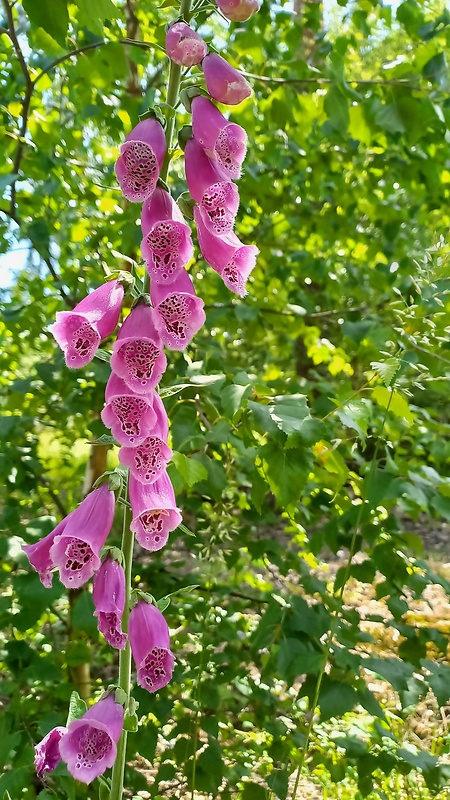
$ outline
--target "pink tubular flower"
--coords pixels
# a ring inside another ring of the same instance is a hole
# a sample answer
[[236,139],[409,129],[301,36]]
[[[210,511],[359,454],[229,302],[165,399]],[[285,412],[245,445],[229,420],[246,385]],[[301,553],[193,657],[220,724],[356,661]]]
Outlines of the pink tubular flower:
[[252,90],[250,85],[246,79],[224,59],[216,53],[208,53],[202,62],[202,67],[204,74],[207,90],[213,99],[226,105],[237,105],[247,98],[251,96]]
[[52,587],[52,577],[51,573],[56,567],[50,555],[50,550],[54,543],[55,538],[63,533],[72,514],[68,514],[56,527],[53,531],[36,543],[31,545],[22,545],[22,549],[25,551],[30,563],[38,573],[42,584],[47,588]]
[[186,23],[179,21],[172,25],[168,30],[166,34],[166,52],[170,59],[180,66],[189,67],[199,64],[208,52],[208,47],[200,35],[193,30]]
[[160,336],[165,345],[170,349],[179,350],[184,349],[205,322],[204,303],[196,294],[192,281],[187,272],[183,270],[174,283],[168,286],[163,286],[156,284],[152,285],[150,289],[151,300],[154,305],[154,320]]
[[121,621],[125,605],[126,595],[124,570],[120,564],[111,557],[107,557],[94,577],[93,586],[93,599],[95,607],[94,616],[98,616],[98,628],[110,645],[119,649],[124,649],[126,645],[127,635],[122,632]]
[[[121,327],[117,339],[114,343],[111,361],[111,367],[114,373],[122,379],[131,392],[141,395],[146,394],[158,384],[166,368],[167,364],[158,332],[155,326],[155,317],[153,309],[144,303],[140,303],[132,309]],[[106,391],[108,396],[108,386]]]
[[49,552],[53,567],[59,569],[61,582],[68,588],[76,589],[88,580],[100,566],[100,552],[112,527],[115,507],[115,497],[114,492],[109,490],[107,484],[103,484],[91,492],[71,514],[65,520],[66,524],[64,528],[55,538]]
[[150,692],[155,692],[168,684],[172,677],[174,662],[174,657],[170,650],[170,638],[168,626],[161,612],[153,605],[142,600],[131,610],[129,622],[129,633],[131,649],[137,669],[137,681],[140,686]]
[[67,727],[56,727],[49,732],[35,747],[35,754],[34,763],[37,777],[42,780],[45,772],[51,772],[57,767],[61,760],[59,748],[59,743],[62,737],[67,731]]
[[244,245],[232,231],[220,237],[214,235],[209,229],[201,208],[194,208],[194,217],[197,227],[199,246],[205,259],[222,278],[226,286],[232,291],[243,297],[246,293],[245,284],[255,265],[259,249],[253,245]]
[[164,441],[160,437],[152,435],[146,438],[142,444],[134,448],[126,447],[121,448],[119,454],[119,459],[122,464],[130,468],[131,474],[140,482],[146,484],[154,483],[162,474],[165,470],[168,463],[172,456],[172,451]]
[[185,224],[184,219],[177,205],[170,195],[163,189],[158,188],[149,200],[143,205],[141,221],[144,238],[141,245],[142,253],[146,262],[147,269],[152,279],[159,283],[169,283],[173,281],[178,273],[188,262],[192,258],[193,250],[190,228]]
[[218,8],[230,21],[241,22],[247,21],[253,15],[258,12],[259,8],[258,0],[216,0]]
[[120,444],[136,446],[142,443],[151,432],[156,420],[156,414],[153,408],[153,401],[156,393],[151,389],[147,395],[136,395],[133,390],[128,387],[126,383],[113,372],[107,384],[105,396],[106,405],[101,414],[101,418],[105,425],[111,429],[113,435]]
[[247,135],[244,129],[240,126],[227,120],[210,100],[202,95],[192,98],[192,125],[194,137],[203,148],[207,156],[211,159],[224,180],[238,180],[241,173],[241,166],[246,154]]
[[106,768],[113,766],[117,750],[116,745],[122,733],[124,717],[124,710],[122,705],[116,703],[112,693],[90,708],[86,712],[82,717],[71,722],[66,732],[62,737],[59,744],[61,756],[67,765],[68,770],[71,775],[82,783],[89,784],[97,777],[105,772]]
[[186,177],[190,194],[205,212],[209,226],[216,235],[221,235],[228,232],[232,229],[239,204],[239,197],[237,189],[233,183],[221,180],[221,176],[198,142],[194,139],[190,139],[186,144],[185,153],[185,161]]
[[155,118],[148,118],[138,123],[128,136],[120,149],[120,155],[115,166],[116,174],[125,197],[132,202],[142,202],[152,194],[155,189],[166,151],[166,145],[164,131],[160,123]]
[[71,311],[56,312],[56,321],[49,329],[64,353],[66,364],[69,368],[81,368],[92,360],[102,340],[111,334],[117,325],[124,294],[123,286],[116,279],[104,284],[86,297]]
[[172,485],[167,473],[163,473],[153,484],[145,485],[130,475],[129,484],[130,501],[132,508],[133,517],[130,529],[136,533],[137,540],[142,547],[152,552],[159,550],[166,544],[169,533],[177,528],[182,520],[181,514],[175,504],[175,498]]

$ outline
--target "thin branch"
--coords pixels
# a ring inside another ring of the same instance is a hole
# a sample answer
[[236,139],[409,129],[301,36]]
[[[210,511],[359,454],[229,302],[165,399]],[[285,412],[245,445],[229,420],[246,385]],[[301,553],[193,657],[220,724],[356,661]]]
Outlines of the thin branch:
[[[257,312],[290,317],[299,317],[306,320],[334,316],[345,315],[345,314],[362,312],[368,310],[368,306],[364,305],[365,306],[352,307],[341,309],[334,309],[323,311],[306,313],[301,315],[296,312],[292,311],[278,309],[258,307]],[[235,309],[237,306],[233,304],[217,304],[205,305],[205,310],[220,309]]]
[[24,76],[26,85],[28,89],[31,87],[32,82],[25,59],[20,46],[14,25],[12,10],[7,0],[2,0],[8,22],[8,29],[4,30],[10,38],[19,61],[22,72]]
[[[15,30],[12,10],[7,0],[2,0],[8,21],[8,34],[11,41],[21,68],[25,80],[26,90],[22,105],[21,113],[22,121],[19,133],[18,144],[13,165],[13,175],[18,173],[23,153],[25,137],[27,131],[29,110],[34,86],[30,76],[24,56]],[[11,218],[14,218],[16,206],[16,178],[11,184],[10,213]]]
[[0,208],[0,213],[1,213],[5,215],[18,224],[20,224],[20,220],[18,216],[14,213],[13,213],[9,210],[2,208]]
[[[265,83],[284,84],[334,84],[338,82],[333,78],[319,77],[291,78],[278,78],[265,76],[246,72],[241,72],[245,77]],[[405,80],[362,79],[361,79],[346,78],[347,82],[359,85],[374,85],[397,86],[401,86],[412,89],[417,89],[422,88],[415,83]]]
[[58,495],[53,491],[47,478],[42,475],[35,475],[37,481],[48,491],[49,495],[63,517],[66,517],[68,513],[64,505],[61,501]]
[[[55,282],[60,282],[60,278],[54,268],[49,257],[42,259],[47,266]],[[58,290],[61,296],[64,301],[70,308],[74,308],[75,302],[69,297],[61,286],[59,286]]]
[[125,45],[135,46],[142,49],[156,49],[155,45],[127,38],[124,38],[116,40],[105,40],[89,44],[76,49],[65,54],[54,61],[45,68],[32,80],[33,88],[43,76],[51,71],[60,64],[69,59],[85,52],[96,49],[105,45],[119,43]]

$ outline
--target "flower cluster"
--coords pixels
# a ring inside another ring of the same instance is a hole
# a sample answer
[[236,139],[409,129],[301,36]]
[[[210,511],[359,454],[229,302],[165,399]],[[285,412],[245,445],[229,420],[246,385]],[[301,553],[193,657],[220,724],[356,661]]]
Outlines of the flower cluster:
[[[164,349],[183,350],[205,322],[204,303],[197,295],[188,268],[194,252],[189,225],[165,185],[170,153],[163,124],[153,111],[135,126],[121,147],[115,170],[125,199],[141,205],[142,253],[149,289],[136,298],[112,345],[111,372],[106,388],[102,421],[110,430],[119,449],[119,461],[128,471],[128,487],[132,518],[130,527],[141,547],[153,553],[163,548],[182,519],[166,467],[171,458],[168,418],[157,387],[168,365]],[[248,277],[255,265],[258,247],[241,243],[233,228],[240,201],[237,186],[246,152],[247,137],[243,128],[227,119],[212,101],[235,106],[252,94],[248,81],[219,55],[209,51],[207,44],[186,22],[179,20],[168,28],[165,51],[175,64],[188,68],[201,64],[207,93],[194,90],[191,95],[192,133],[185,146],[186,181],[194,206],[193,214],[201,253],[231,291],[244,296]],[[115,482],[107,476],[51,533],[38,542],[23,548],[45,587],[50,587],[54,570],[66,588],[77,589],[93,577],[93,598],[99,630],[111,646],[121,651],[130,646],[137,670],[137,684],[154,693],[170,682],[174,665],[167,623],[158,608],[142,596],[129,610],[130,594],[120,553],[105,546],[115,518]],[[40,779],[63,760],[74,777],[87,784],[115,762],[116,746],[123,729],[124,707],[109,693],[78,718],[49,732],[36,747],[35,766]],[[85,297],[72,311],[59,312],[51,331],[63,351],[67,367],[77,369],[91,362],[103,340],[114,333],[122,313],[127,279],[121,276],[105,283]],[[231,20],[244,21],[259,9],[257,0],[216,0],[219,11]],[[129,612],[128,626],[122,619],[125,609]]]

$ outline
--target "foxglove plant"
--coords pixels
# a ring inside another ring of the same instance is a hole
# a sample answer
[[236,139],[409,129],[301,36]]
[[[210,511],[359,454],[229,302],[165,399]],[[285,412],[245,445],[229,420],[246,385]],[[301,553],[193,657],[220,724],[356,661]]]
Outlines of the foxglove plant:
[[[230,290],[243,297],[248,278],[255,265],[258,247],[242,243],[233,229],[240,200],[235,182],[240,178],[248,140],[243,128],[227,119],[211,100],[235,106],[250,96],[252,89],[244,77],[216,52],[210,52],[199,33],[189,26],[191,0],[181,0],[180,17],[167,27],[166,50],[171,60],[165,112],[149,111],[125,139],[114,169],[125,199],[141,204],[142,252],[145,268],[141,295],[135,287],[128,286],[136,298],[113,344],[102,419],[119,447],[120,468],[99,478],[99,485],[40,542],[23,547],[44,586],[51,587],[52,573],[58,569],[60,580],[67,588],[78,588],[93,576],[93,598],[99,630],[111,646],[119,651],[119,688],[106,694],[102,699],[63,727],[54,728],[36,747],[35,766],[41,780],[63,760],[72,776],[87,785],[113,766],[110,800],[122,799],[126,741],[125,716],[135,714],[131,690],[131,653],[136,666],[138,685],[152,693],[161,690],[171,679],[175,661],[171,651],[169,628],[153,597],[136,591],[132,597],[131,582],[134,536],[141,547],[152,553],[166,546],[170,534],[183,522],[167,469],[171,456],[168,418],[157,387],[168,365],[164,349],[183,350],[205,322],[204,302],[197,294],[188,269],[194,253],[190,227],[165,183],[174,149],[175,113],[179,100],[181,69],[200,65],[208,93],[190,86],[186,107],[192,111],[192,127],[184,137],[186,179],[191,198],[182,208],[193,210],[201,253]],[[70,368],[84,367],[95,355],[102,340],[111,335],[117,326],[129,277],[120,274],[83,299],[71,312],[59,312],[51,330]],[[243,21],[257,11],[257,0],[217,0],[218,8],[231,20]],[[116,504],[115,491],[125,508],[121,553],[105,544],[113,523]]]

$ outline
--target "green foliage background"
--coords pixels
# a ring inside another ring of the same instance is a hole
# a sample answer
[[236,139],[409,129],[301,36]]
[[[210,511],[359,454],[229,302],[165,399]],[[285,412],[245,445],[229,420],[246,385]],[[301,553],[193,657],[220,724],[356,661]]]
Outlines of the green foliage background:
[[[450,781],[449,738],[443,734],[430,745],[409,735],[407,718],[423,699],[443,708],[450,698],[447,628],[417,623],[407,609],[431,584],[450,589],[443,571],[432,570],[410,520],[450,519],[448,297],[450,275],[446,240],[450,186],[449,13],[442,4],[405,0],[394,9],[371,0],[327,5],[262,2],[260,13],[243,25],[227,25],[206,9],[195,20],[208,40],[251,78],[255,96],[229,115],[249,132],[249,151],[240,185],[239,236],[262,251],[244,299],[235,299],[198,255],[190,270],[207,307],[207,323],[185,354],[171,354],[162,386],[175,454],[170,472],[189,532],[178,530],[162,554],[136,553],[135,582],[159,597],[196,583],[196,591],[177,594],[167,610],[177,662],[173,683],[155,697],[138,690],[140,727],[129,739],[126,796],[147,791],[152,798],[193,796],[255,800],[293,796],[293,774],[298,765],[334,797],[398,797],[390,777],[408,775],[434,793]],[[112,171],[120,142],[149,105],[164,102],[168,65],[162,48],[166,23],[178,13],[176,1],[49,0],[16,2],[11,13],[24,61],[20,64],[7,31],[12,27],[4,0],[0,60],[2,161],[0,165],[0,252],[26,247],[26,265],[2,293],[0,405],[1,643],[0,793],[16,798],[98,798],[99,787],[77,787],[60,766],[44,787],[33,775],[33,743],[65,719],[76,668],[90,661],[93,691],[116,679],[115,656],[97,635],[90,592],[82,592],[71,605],[56,577],[52,591],[43,589],[19,547],[46,534],[81,498],[91,440],[107,432],[99,419],[109,365],[98,358],[81,372],[68,372],[48,328],[58,311],[71,307],[102,281],[105,272],[141,259],[137,206],[123,202]],[[387,610],[381,620],[350,600],[352,589],[370,585]],[[366,622],[396,633],[397,647],[386,653]],[[176,158],[170,179],[175,196],[185,190],[181,158]],[[339,552],[340,565],[335,577],[319,566]],[[376,675],[391,685],[385,700],[372,687]],[[189,119],[179,107],[179,127]]]

